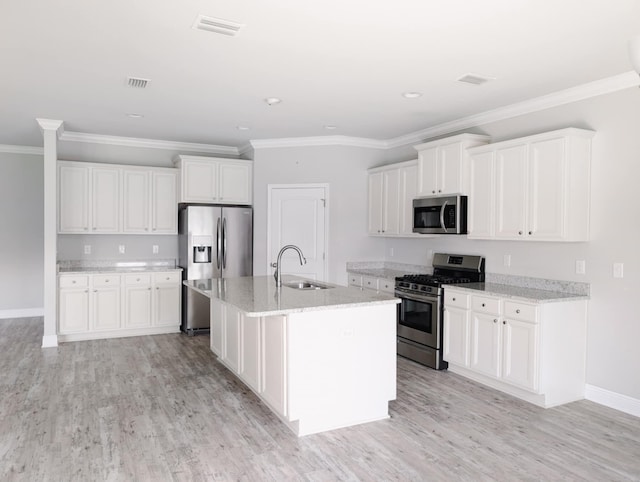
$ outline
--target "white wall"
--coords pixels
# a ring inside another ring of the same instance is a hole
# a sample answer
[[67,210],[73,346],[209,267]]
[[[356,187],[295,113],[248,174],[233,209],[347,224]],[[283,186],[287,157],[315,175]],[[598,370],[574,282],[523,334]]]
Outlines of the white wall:
[[0,153],[0,311],[29,310],[43,310],[43,222],[44,183],[43,156],[31,155]]
[[384,252],[384,240],[367,236],[367,169],[382,162],[385,153],[379,150],[351,147],[323,147],[300,147],[256,149],[253,154],[254,160],[254,275],[266,275],[267,253],[267,185],[272,184],[329,183],[330,198],[329,203],[329,260],[328,281],[346,285],[346,261],[380,259]]
[[[598,132],[593,140],[591,212],[591,240],[587,243],[534,243],[499,241],[475,241],[460,237],[442,237],[430,240],[388,239],[386,245],[386,259],[401,262],[419,262],[430,260],[430,250],[447,252],[476,253],[486,256],[486,271],[555,279],[591,282],[591,299],[589,303],[588,334],[587,383],[640,400],[640,310],[637,300],[640,290],[640,191],[638,187],[640,176],[640,89],[634,88],[484,126],[475,132],[488,134],[498,141],[570,126],[592,129]],[[624,279],[612,278],[613,262],[624,262]],[[586,260],[587,275],[575,275],[575,262],[578,258]],[[503,254],[511,254],[512,264],[509,269],[503,265]],[[393,247],[394,257],[389,255]]]

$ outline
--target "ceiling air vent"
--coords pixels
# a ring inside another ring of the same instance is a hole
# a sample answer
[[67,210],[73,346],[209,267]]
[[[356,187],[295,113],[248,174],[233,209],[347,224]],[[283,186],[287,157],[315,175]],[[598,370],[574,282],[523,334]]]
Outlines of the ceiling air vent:
[[244,25],[238,23],[223,19],[198,15],[192,27],[194,29],[204,30],[230,36],[235,36]]
[[143,89],[147,87],[151,81],[150,79],[137,78],[133,77],[127,77],[127,86],[129,87]]
[[491,80],[494,80],[494,78],[469,73],[464,75],[456,80],[459,82],[469,83],[475,85],[481,85]]

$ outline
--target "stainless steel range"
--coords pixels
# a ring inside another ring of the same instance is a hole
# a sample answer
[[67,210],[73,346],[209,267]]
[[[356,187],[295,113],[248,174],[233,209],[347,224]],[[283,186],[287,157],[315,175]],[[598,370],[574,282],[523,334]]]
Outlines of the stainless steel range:
[[484,281],[484,269],[485,261],[483,257],[472,255],[458,255],[435,253],[433,259],[433,275],[419,274],[404,275],[395,279],[395,296],[401,299],[398,309],[397,342],[397,354],[435,369],[446,369],[448,364],[443,360],[443,289],[443,285]]

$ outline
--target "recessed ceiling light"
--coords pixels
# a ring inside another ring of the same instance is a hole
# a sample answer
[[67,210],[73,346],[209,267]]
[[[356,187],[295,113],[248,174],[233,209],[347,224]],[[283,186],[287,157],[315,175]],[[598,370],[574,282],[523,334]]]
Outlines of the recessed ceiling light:
[[491,80],[495,80],[495,78],[476,74],[468,73],[455,80],[459,82],[467,83],[475,85],[481,85]]
[[250,130],[250,127],[242,125],[238,125],[237,128],[239,130],[243,131]]
[[406,92],[402,94],[403,96],[404,97],[409,99],[418,98],[422,96],[422,93],[413,91],[414,92]]
[[235,36],[244,25],[231,21],[223,19],[198,15],[192,27],[194,29],[199,29],[230,36]]
[[127,113],[126,116],[130,118],[143,118],[144,116],[143,114],[133,113]]
[[334,125],[323,125],[324,129],[330,130],[334,130],[338,128],[338,126]]
[[278,98],[274,97],[269,97],[264,99],[267,104],[271,106],[272,105],[278,104],[282,102],[282,100]]

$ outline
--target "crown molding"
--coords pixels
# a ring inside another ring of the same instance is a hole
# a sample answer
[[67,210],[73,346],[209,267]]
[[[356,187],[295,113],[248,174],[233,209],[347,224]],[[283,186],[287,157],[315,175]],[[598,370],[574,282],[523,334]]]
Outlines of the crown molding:
[[437,125],[432,127],[387,140],[388,148],[400,147],[405,145],[448,134],[462,130],[531,113],[582,100],[630,88],[640,86],[640,78],[634,70],[625,73],[574,87],[488,111]]
[[5,153],[19,154],[34,155],[43,155],[45,150],[41,147],[24,146],[14,145],[6,145],[0,144],[0,152]]
[[56,131],[57,138],[63,134],[64,130],[64,121],[60,120],[46,119],[40,118],[36,118],[36,122],[38,123],[41,130],[43,132],[47,130],[52,130]]
[[254,149],[270,148],[291,147],[328,146],[345,146],[360,147],[378,149],[388,149],[387,141],[368,138],[343,136],[337,136],[325,136],[307,137],[289,138],[269,139],[251,140],[250,143]]
[[238,156],[239,152],[236,147],[194,143],[137,138],[115,136],[66,131],[60,137],[61,141],[90,143],[132,147],[170,150],[174,150],[182,152],[193,152],[213,154]]

